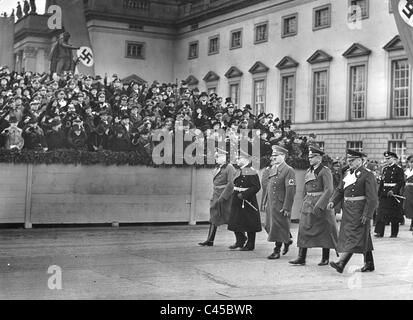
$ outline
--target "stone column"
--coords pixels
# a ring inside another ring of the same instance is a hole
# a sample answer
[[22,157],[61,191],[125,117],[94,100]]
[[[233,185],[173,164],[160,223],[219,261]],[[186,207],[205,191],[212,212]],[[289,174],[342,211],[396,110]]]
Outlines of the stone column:
[[37,49],[38,48],[28,46],[23,49],[23,57],[22,66],[24,70],[25,71],[29,71],[36,72]]

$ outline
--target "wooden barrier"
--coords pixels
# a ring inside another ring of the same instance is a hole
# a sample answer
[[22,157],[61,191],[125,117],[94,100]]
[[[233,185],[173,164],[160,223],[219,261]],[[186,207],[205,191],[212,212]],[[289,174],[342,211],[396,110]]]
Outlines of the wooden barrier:
[[[212,169],[180,168],[155,168],[140,166],[103,166],[99,165],[89,166],[59,165],[24,165],[0,164],[0,171],[2,178],[0,182],[0,223],[22,223],[27,228],[31,228],[32,224],[71,224],[110,223],[116,227],[121,223],[139,223],[184,222],[192,225],[209,220],[209,205],[212,194]],[[302,198],[304,171],[296,171],[297,191],[292,216],[293,220],[298,219]],[[259,204],[261,202],[261,190],[258,195]]]

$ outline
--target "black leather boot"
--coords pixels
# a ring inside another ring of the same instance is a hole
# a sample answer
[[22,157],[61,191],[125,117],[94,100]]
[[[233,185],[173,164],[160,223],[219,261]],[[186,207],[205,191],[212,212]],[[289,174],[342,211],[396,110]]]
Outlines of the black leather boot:
[[397,222],[392,222],[391,225],[391,236],[389,237],[394,238],[396,238],[398,236],[399,230],[399,223]]
[[246,244],[245,245],[240,251],[253,251],[255,248],[255,243],[256,233],[254,232],[248,232],[247,235],[248,239]]
[[337,272],[342,273],[346,265],[352,256],[354,254],[350,253],[343,253],[339,261],[337,262],[330,262],[330,266],[336,269]]
[[244,233],[240,232],[234,232],[235,234],[236,239],[236,243],[235,244],[230,246],[229,249],[234,250],[238,248],[243,248],[245,243],[247,239]]
[[324,266],[329,264],[330,249],[328,248],[323,248],[322,251],[322,259],[318,265],[319,266]]
[[359,269],[355,271],[362,272],[371,272],[375,270],[374,261],[372,251],[369,251],[364,254],[364,266],[360,269]]
[[282,252],[282,255],[286,255],[287,254],[289,250],[289,247],[292,243],[293,245],[293,240],[290,239],[289,242],[284,244],[284,248]]
[[217,229],[218,228],[214,225],[210,224],[207,240],[204,242],[199,243],[200,246],[213,246],[213,244],[215,237]]
[[306,262],[307,248],[299,248],[299,252],[297,260],[289,261],[290,264],[297,265],[305,265]]
[[266,257],[271,260],[279,259],[280,257],[280,252],[282,244],[281,242],[276,242],[276,245],[272,254],[270,256]]
[[413,231],[413,219],[411,219],[411,221],[409,231]]

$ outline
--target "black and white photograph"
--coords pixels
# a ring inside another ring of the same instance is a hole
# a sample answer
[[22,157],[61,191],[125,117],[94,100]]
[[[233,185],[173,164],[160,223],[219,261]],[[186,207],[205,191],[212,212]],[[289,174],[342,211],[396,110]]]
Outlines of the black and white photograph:
[[260,301],[296,301],[413,300],[413,0],[0,0],[0,300],[106,300],[157,302],[146,307],[160,319],[179,318],[258,317]]

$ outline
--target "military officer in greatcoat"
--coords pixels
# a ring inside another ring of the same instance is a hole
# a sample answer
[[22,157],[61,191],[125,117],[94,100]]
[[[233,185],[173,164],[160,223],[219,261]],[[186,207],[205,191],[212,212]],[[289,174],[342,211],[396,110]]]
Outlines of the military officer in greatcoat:
[[383,169],[382,178],[380,182],[378,193],[379,201],[379,205],[377,210],[377,214],[375,230],[375,236],[380,238],[384,236],[385,228],[386,223],[391,223],[391,237],[394,238],[398,236],[399,229],[399,225],[402,221],[402,201],[400,197],[402,188],[405,182],[403,169],[397,165],[397,161],[398,157],[395,153],[387,151],[384,155],[386,161],[386,165]]
[[406,218],[411,219],[410,230],[411,231],[413,231],[413,155],[410,155],[407,159],[407,166],[404,172],[405,178],[405,184],[404,195],[406,198],[404,202],[404,213],[406,217]]
[[[252,158],[246,153],[241,150],[238,158],[237,159],[237,170],[234,176],[234,190],[232,194],[231,212],[228,224],[228,230],[235,232],[236,243],[228,248],[232,250],[239,248],[242,251],[251,251],[255,249],[255,244],[256,232],[262,231],[259,207],[256,195],[261,188],[258,172],[252,167]],[[244,236],[246,232],[248,236]]]
[[229,217],[231,210],[231,203],[234,186],[234,181],[235,168],[228,161],[228,153],[224,150],[218,148],[215,154],[215,159],[217,166],[213,173],[213,193],[210,205],[210,224],[208,236],[206,241],[198,244],[202,246],[213,246],[214,241],[217,229],[217,227],[228,223]]
[[336,204],[343,200],[343,212],[338,241],[338,252],[342,253],[338,262],[330,262],[330,265],[337,270],[337,272],[342,273],[346,265],[354,253],[362,253],[364,256],[364,266],[356,271],[365,272],[369,272],[375,269],[372,251],[373,247],[370,231],[371,225],[370,221],[378,204],[377,191],[377,185],[374,174],[363,166],[363,162],[362,158],[367,156],[360,152],[352,150],[347,150],[347,160],[349,164],[349,168],[345,173],[344,178],[334,192],[326,209],[333,209]]
[[283,243],[284,245],[283,255],[287,254],[289,246],[293,243],[290,239],[290,221],[292,208],[296,191],[296,186],[295,173],[294,169],[285,163],[285,158],[289,151],[281,146],[274,146],[271,158],[271,167],[269,168],[268,177],[264,182],[266,187],[263,187],[266,191],[264,196],[263,205],[266,212],[266,218],[265,229],[268,234],[268,242],[275,242],[275,247],[273,253],[267,258],[272,260],[280,258],[280,251]]
[[307,171],[305,177],[305,184],[303,190],[303,204],[302,204],[297,243],[299,250],[298,258],[288,263],[295,265],[305,265],[306,261],[307,248],[322,248],[322,258],[319,266],[329,265],[330,249],[337,249],[338,235],[334,210],[327,209],[328,202],[333,193],[333,178],[330,169],[322,165],[322,158],[325,152],[314,146],[310,146],[308,158],[311,166]]

